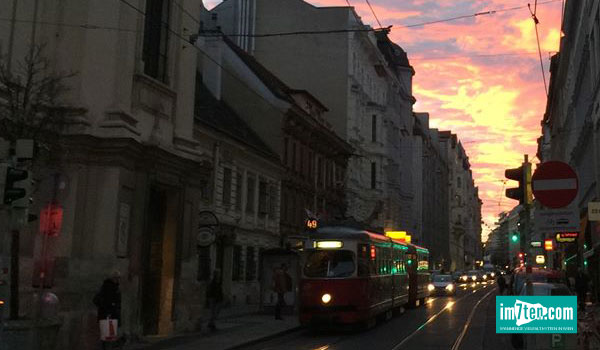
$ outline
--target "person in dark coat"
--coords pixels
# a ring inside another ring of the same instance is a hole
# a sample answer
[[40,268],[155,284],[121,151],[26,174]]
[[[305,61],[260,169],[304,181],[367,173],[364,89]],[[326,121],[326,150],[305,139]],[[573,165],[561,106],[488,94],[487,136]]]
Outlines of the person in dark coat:
[[217,318],[221,308],[223,300],[223,296],[222,283],[221,273],[220,269],[214,269],[213,276],[208,286],[207,291],[207,295],[208,303],[210,310],[210,317],[209,321],[208,326],[211,330],[216,330],[216,326],[215,322]]
[[499,274],[497,278],[497,282],[499,289],[500,295],[503,295],[506,288],[506,282],[504,276],[501,274]]
[[94,298],[93,302],[97,306],[98,310],[97,314],[99,320],[108,318],[115,319],[120,321],[121,315],[121,294],[119,286],[120,276],[120,272],[114,271],[111,276],[104,281],[99,291]]
[[581,310],[585,312],[585,305],[588,288],[588,277],[582,269],[579,269],[575,279],[575,286],[577,294],[578,302]]

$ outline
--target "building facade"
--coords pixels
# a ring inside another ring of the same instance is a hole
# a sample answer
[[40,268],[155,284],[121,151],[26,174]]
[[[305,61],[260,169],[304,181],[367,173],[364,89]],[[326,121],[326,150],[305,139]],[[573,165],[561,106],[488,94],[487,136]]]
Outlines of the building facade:
[[[561,246],[562,259],[577,255],[577,259],[568,259],[569,263],[564,266],[573,275],[578,267],[587,267],[596,285],[600,282],[600,257],[597,247],[600,242],[600,226],[588,219],[588,203],[600,200],[600,189],[598,185],[600,170],[600,163],[598,159],[599,136],[600,72],[600,0],[571,1],[565,3],[560,51],[552,57],[550,70],[551,74],[546,110],[542,122],[542,135],[538,141],[538,158],[542,161],[560,161],[570,164],[578,175],[579,194],[572,204],[579,213],[581,220],[581,228],[578,244],[567,248]],[[595,295],[600,293],[596,287]]]
[[[420,220],[414,217],[411,208],[417,197],[414,189],[410,187],[413,169],[401,165],[410,160],[401,150],[410,139],[412,105],[414,101],[411,90],[413,70],[401,48],[392,45],[383,33],[364,25],[352,7],[316,7],[303,1],[290,0],[274,1],[244,1],[230,0],[220,4],[210,11],[223,32],[232,35],[238,45],[287,84],[310,92],[327,106],[328,110],[323,116],[333,127],[334,131],[354,148],[354,155],[350,159],[345,181],[346,189],[347,216],[374,228],[414,230]],[[318,36],[302,35],[257,37],[253,34],[340,29],[339,28],[357,29],[350,33],[333,33]]]
[[449,169],[447,159],[447,155],[440,142],[439,130],[429,128],[429,113],[415,113],[415,123],[414,134],[421,139],[422,174],[420,178],[420,187],[422,191],[422,227],[421,234],[415,236],[415,243],[426,246],[430,251],[430,259],[433,269],[442,269],[449,271],[452,265],[450,250],[450,236],[449,225],[450,221],[449,200]]

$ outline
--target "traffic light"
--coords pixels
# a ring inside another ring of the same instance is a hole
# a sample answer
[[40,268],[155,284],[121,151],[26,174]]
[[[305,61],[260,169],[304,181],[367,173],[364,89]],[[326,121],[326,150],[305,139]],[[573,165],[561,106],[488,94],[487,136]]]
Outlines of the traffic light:
[[512,233],[510,238],[512,243],[518,243],[519,241],[519,236],[517,232],[514,232]]
[[547,251],[552,251],[553,249],[553,241],[550,237],[550,239],[545,239],[544,242],[544,249]]
[[[0,164],[0,196],[4,204],[10,205],[12,204],[21,207],[28,207],[28,200],[26,197],[30,192],[30,172],[26,170],[14,168],[6,164]],[[20,199],[24,199],[22,201],[14,202]]]
[[505,193],[507,197],[519,201],[519,204],[523,204],[530,205],[532,202],[531,172],[531,163],[529,163],[526,156],[525,160],[519,168],[505,169],[505,178],[519,182],[519,187],[515,188],[508,188]]

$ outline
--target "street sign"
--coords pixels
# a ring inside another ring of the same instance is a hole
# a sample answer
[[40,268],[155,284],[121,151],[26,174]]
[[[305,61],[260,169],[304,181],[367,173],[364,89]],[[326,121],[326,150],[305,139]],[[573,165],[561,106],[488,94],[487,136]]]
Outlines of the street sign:
[[576,232],[564,232],[562,233],[557,233],[556,236],[556,241],[560,243],[570,243],[576,241],[580,233]]
[[567,208],[563,209],[555,209],[535,210],[535,227],[538,232],[554,234],[560,232],[578,232],[580,229],[579,216],[575,208]]
[[588,220],[591,221],[600,221],[600,202],[588,202]]
[[531,247],[538,248],[542,246],[541,241],[533,241],[529,244],[531,244]]
[[543,205],[550,208],[562,208],[567,206],[574,200],[577,195],[578,189],[578,181],[576,173],[567,163],[556,161],[548,161],[540,164],[533,175],[532,180],[532,188],[535,198]]

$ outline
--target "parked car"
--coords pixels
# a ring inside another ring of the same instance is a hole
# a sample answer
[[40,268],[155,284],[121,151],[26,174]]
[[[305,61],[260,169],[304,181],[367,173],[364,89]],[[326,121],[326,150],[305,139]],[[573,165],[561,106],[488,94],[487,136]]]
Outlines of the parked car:
[[[525,349],[551,349],[553,344],[560,343],[562,349],[578,349],[577,338],[577,334],[568,334],[562,333],[560,334],[511,334],[511,341],[514,346]],[[565,284],[559,283],[537,282],[524,282],[519,295],[526,296],[565,296],[572,295],[571,291]],[[538,272],[537,276],[542,276]]]
[[534,282],[557,283],[565,283],[565,277],[563,272],[555,270],[533,267],[528,267],[526,268],[521,268],[515,269],[513,276],[513,282],[512,291],[514,295],[521,295],[522,288],[527,280]]

